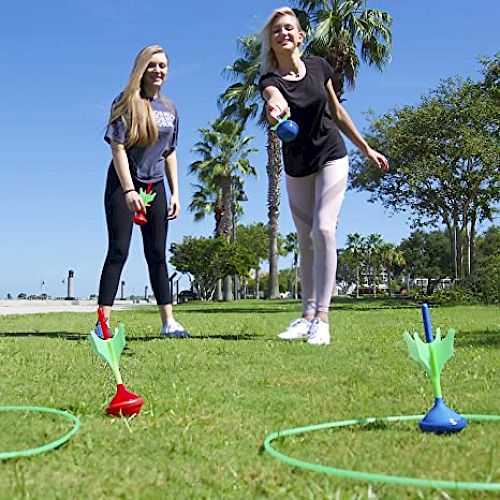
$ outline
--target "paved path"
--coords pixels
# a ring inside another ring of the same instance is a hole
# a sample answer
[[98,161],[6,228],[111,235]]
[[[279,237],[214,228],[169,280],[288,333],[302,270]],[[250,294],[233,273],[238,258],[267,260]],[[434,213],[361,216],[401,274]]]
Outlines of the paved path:
[[[64,300],[0,300],[0,316],[10,315],[48,313],[57,312],[81,312],[86,313],[95,312],[97,308],[97,304],[95,301],[83,300],[68,301]],[[135,305],[132,301],[117,301],[112,309],[117,310],[122,310],[150,305],[144,302]]]

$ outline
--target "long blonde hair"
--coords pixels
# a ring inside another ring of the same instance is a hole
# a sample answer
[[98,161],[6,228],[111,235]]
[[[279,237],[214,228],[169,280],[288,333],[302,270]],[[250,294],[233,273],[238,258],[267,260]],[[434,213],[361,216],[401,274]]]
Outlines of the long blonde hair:
[[142,79],[150,61],[153,55],[160,53],[164,53],[168,62],[168,57],[164,49],[158,45],[152,45],[146,47],[140,51],[136,58],[127,84],[120,98],[114,106],[110,116],[109,123],[121,118],[124,118],[127,128],[127,139],[125,145],[126,147],[134,145],[141,147],[146,147],[155,143],[158,139],[158,130],[157,125],[150,102],[146,97],[142,95]]
[[276,18],[282,16],[290,16],[294,18],[300,31],[303,31],[298,18],[293,10],[288,7],[282,7],[274,10],[266,23],[260,34],[261,48],[259,57],[261,70],[262,73],[266,73],[272,71],[276,71],[278,68],[278,62],[275,54],[271,46],[272,27]]

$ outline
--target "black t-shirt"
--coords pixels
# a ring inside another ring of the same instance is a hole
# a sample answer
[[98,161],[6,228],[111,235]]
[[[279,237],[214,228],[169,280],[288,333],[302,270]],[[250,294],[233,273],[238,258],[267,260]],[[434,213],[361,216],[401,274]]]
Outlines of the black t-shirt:
[[295,121],[299,127],[299,133],[293,141],[282,145],[285,170],[288,176],[301,177],[309,175],[323,168],[326,162],[338,159],[347,155],[346,146],[331,115],[327,93],[325,85],[332,78],[333,70],[329,64],[322,58],[314,56],[303,59],[306,69],[306,74],[301,80],[295,81],[286,80],[276,72],[270,72],[263,75],[260,79],[259,83],[261,94],[266,87],[273,86],[280,91],[288,103],[291,111],[291,119]]

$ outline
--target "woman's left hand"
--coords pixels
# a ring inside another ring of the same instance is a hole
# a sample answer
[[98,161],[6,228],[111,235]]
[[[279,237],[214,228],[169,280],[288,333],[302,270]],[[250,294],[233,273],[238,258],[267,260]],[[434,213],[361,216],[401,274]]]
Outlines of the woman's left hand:
[[388,161],[385,156],[371,148],[369,146],[365,154],[365,155],[370,161],[374,166],[378,168],[384,172],[389,169],[389,165]]
[[171,195],[167,215],[167,220],[172,220],[177,218],[179,214],[180,210],[180,204],[179,199],[177,195]]

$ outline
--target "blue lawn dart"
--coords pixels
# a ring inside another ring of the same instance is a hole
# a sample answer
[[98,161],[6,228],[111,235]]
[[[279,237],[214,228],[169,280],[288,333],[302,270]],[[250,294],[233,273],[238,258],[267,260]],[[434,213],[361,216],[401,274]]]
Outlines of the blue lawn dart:
[[447,407],[442,397],[440,378],[441,371],[446,361],[454,354],[454,344],[455,330],[449,329],[445,338],[441,338],[440,328],[436,328],[436,335],[434,339],[430,317],[429,306],[423,303],[421,307],[426,340],[426,342],[422,341],[417,333],[411,336],[408,332],[404,332],[404,338],[407,344],[410,356],[425,369],[431,380],[434,398],[434,405],[419,423],[420,429],[425,432],[444,433],[451,433],[458,432],[467,426],[467,420],[459,414]]

